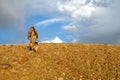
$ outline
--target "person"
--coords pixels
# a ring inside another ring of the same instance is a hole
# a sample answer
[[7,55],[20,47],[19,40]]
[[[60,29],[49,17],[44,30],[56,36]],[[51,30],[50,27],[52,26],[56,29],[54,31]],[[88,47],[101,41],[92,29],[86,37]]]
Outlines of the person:
[[38,34],[34,27],[34,25],[32,25],[28,32],[28,40],[30,41],[29,48],[30,50],[34,50],[34,46],[39,43],[36,42],[36,41],[38,38]]

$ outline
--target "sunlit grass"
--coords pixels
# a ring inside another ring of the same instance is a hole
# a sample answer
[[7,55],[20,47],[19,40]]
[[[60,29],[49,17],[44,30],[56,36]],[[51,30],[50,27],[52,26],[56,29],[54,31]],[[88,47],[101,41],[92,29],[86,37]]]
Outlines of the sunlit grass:
[[0,80],[119,80],[120,78],[120,46],[110,45],[100,44],[102,45],[96,44],[69,44],[71,43],[55,44],[52,43],[48,44],[39,44],[39,48],[37,52],[29,51],[27,47],[29,45],[6,45],[0,46]]

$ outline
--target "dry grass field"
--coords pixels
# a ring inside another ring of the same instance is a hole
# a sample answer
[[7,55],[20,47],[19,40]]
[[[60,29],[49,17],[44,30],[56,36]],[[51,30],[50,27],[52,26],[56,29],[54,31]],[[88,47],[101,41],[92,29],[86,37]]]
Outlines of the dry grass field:
[[1,45],[0,48],[0,80],[120,80],[120,46],[118,45],[97,44],[74,44],[70,43],[56,44],[51,43],[49,44],[45,43],[41,43],[40,45],[39,43],[39,48],[37,52],[30,51],[28,50],[28,46],[27,44],[13,45]]

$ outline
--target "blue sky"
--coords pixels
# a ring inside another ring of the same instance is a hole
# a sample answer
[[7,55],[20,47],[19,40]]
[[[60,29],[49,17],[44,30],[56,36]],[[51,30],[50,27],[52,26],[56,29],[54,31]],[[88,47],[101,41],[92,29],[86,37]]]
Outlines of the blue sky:
[[27,34],[29,29],[32,24],[34,25],[39,34],[39,36],[38,41],[43,42],[61,42],[80,43],[94,43],[113,44],[120,44],[120,14],[119,7],[120,1],[118,0],[68,0],[21,0],[0,0],[0,44],[5,44],[28,43]]

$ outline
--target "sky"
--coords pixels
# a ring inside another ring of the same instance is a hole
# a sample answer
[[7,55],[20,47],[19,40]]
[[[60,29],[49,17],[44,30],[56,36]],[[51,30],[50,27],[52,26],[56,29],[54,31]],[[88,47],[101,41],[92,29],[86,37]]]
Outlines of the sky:
[[28,43],[27,35],[28,31],[32,24],[36,27],[35,28],[38,32],[38,40],[36,41],[42,42],[46,42],[61,43],[65,42],[66,43],[91,43],[110,44],[120,44],[120,12],[119,8],[120,0],[0,0],[0,44],[11,44]]

